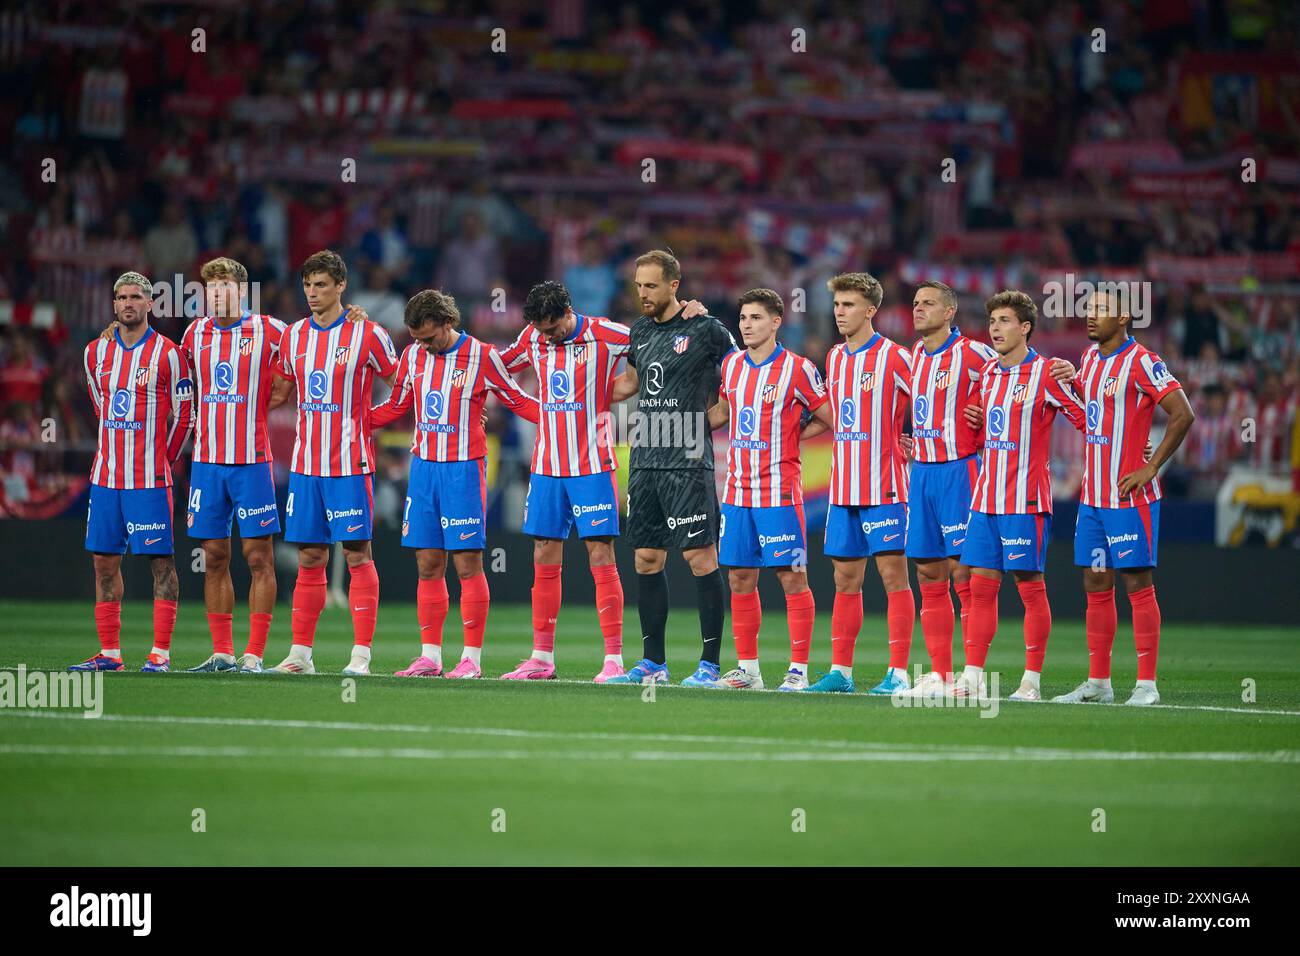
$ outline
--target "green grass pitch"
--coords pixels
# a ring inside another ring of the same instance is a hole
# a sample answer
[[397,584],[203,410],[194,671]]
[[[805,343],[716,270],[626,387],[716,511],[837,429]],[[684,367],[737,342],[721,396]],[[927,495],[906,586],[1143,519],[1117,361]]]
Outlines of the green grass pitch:
[[[593,608],[565,606],[556,645],[561,682],[532,684],[362,678],[347,702],[339,673],[352,639],[345,611],[324,612],[315,655],[318,677],[105,674],[103,720],[63,712],[0,709],[0,860],[7,865],[269,864],[882,864],[1215,865],[1300,863],[1300,746],[1300,648],[1294,630],[1169,624],[1161,650],[1161,709],[1002,703],[993,719],[974,709],[901,709],[879,699],[661,688],[646,702],[641,688],[591,686],[602,652]],[[59,669],[95,651],[91,607],[77,603],[0,602],[0,666]],[[513,666],[530,649],[527,607],[493,605],[483,669],[492,678]],[[1087,673],[1082,623],[1063,619],[1053,628],[1044,694],[1064,693]],[[373,667],[385,675],[405,665],[417,649],[413,605],[383,605]],[[677,607],[670,616],[669,661],[676,681],[692,671],[699,650],[695,612]],[[201,606],[182,604],[172,653],[178,667],[199,663],[210,647]],[[1004,620],[988,666],[1003,673],[1002,696],[1014,689],[1023,661],[1018,619]],[[768,686],[778,683],[788,651],[783,611],[767,610],[760,645]],[[884,672],[884,621],[868,616],[859,642],[857,678],[864,689]],[[150,605],[124,605],[123,656],[137,670],[150,644]],[[1135,679],[1131,633],[1122,616],[1114,679],[1122,701]],[[267,656],[276,663],[288,647],[288,608],[281,607]],[[814,673],[829,664],[829,619],[821,616],[815,634]],[[460,655],[459,619],[454,606],[446,629],[448,658]],[[1254,680],[1257,702],[1243,703],[1243,680]],[[236,612],[236,647],[247,634]],[[913,650],[925,655],[918,628]]]

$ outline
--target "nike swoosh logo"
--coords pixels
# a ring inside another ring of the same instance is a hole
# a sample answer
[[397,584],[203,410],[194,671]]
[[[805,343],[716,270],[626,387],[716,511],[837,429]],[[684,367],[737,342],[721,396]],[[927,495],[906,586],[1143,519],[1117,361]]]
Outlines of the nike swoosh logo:
[[955,546],[964,543],[965,537],[953,540],[953,545]]
[[260,525],[264,527],[271,523],[276,519],[272,518],[268,518],[260,522]]
[[162,540],[160,536],[156,538],[145,538],[144,544],[147,546],[155,544]]
[[806,641],[798,641],[792,642],[792,646],[796,647],[800,647],[804,646],[809,643],[805,640]]
[[895,539],[901,535],[896,533],[894,534],[885,536],[883,539],[884,542],[888,542]]
[[773,556],[777,558],[781,557],[786,554],[789,553],[790,549],[785,549],[780,551],[774,552]]
[[688,533],[687,537],[692,538],[700,534],[702,534],[705,529],[701,529],[692,533]]
[[1118,553],[1118,557],[1123,558],[1132,553],[1133,549],[1129,549]]
[[640,350],[646,347],[649,343],[642,343],[637,345],[637,350]]
[[1009,554],[1008,557],[1009,560],[1015,560],[1024,557],[1026,553],[1020,553],[1018,554]]
[[472,620],[470,621],[463,621],[463,627],[469,628],[475,626],[477,622]]
[[715,641],[719,640],[719,638],[707,638],[702,642],[706,644]]
[[602,518],[598,519],[592,519],[591,524],[593,527],[602,523],[608,520],[607,518]]
[[475,536],[479,532],[471,532],[467,533],[460,533],[460,540],[466,540],[470,538]]
[[610,605],[598,609],[598,613],[602,614],[605,613],[614,607]]
[[347,531],[349,533],[353,533],[363,527],[361,523],[353,526],[348,526]]
[[369,610],[369,606],[362,607],[353,607],[351,611],[357,612]]
[[1137,656],[1139,657],[1148,656],[1150,652],[1139,652]]

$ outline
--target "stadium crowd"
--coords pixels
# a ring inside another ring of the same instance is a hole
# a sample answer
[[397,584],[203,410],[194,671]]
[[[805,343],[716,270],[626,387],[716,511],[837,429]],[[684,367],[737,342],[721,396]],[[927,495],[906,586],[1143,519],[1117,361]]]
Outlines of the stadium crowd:
[[[79,358],[83,344],[109,321],[112,277],[139,268],[164,288],[154,325],[177,341],[189,319],[181,304],[202,260],[226,254],[245,264],[256,287],[255,309],[291,322],[305,313],[296,270],[309,253],[328,247],[342,251],[350,268],[347,298],[406,341],[400,315],[407,296],[432,285],[454,294],[473,334],[504,344],[522,326],[522,291],[543,277],[563,280],[580,311],[628,322],[637,315],[630,261],[650,247],[669,245],[684,264],[683,291],[732,323],[739,292],[758,285],[779,289],[792,305],[782,340],[820,364],[835,339],[826,279],[842,269],[869,269],[887,292],[877,328],[910,345],[910,296],[920,278],[941,278],[960,292],[962,328],[978,335],[988,294],[1019,287],[1039,297],[1061,279],[1151,282],[1150,325],[1139,333],[1184,383],[1199,419],[1165,482],[1170,496],[1210,497],[1234,463],[1296,477],[1300,246],[1297,18],[1289,4],[1240,0],[1222,3],[947,2],[941,5],[759,2],[746,15],[708,2],[667,5],[558,0],[530,14],[511,6],[322,3],[299,7],[256,0],[135,6],[88,2],[20,3],[0,23],[9,80],[0,91],[0,120],[14,133],[0,179],[0,473],[0,513],[43,517],[66,509],[84,487],[95,436]],[[1076,362],[1087,342],[1081,320],[1046,312],[1034,346]],[[531,435],[496,409],[503,483],[525,483]],[[1081,469],[1082,441],[1067,426],[1057,440],[1058,492],[1072,495]],[[399,488],[405,481],[406,444],[396,433],[383,470]],[[283,463],[293,416],[283,409],[275,450]]]

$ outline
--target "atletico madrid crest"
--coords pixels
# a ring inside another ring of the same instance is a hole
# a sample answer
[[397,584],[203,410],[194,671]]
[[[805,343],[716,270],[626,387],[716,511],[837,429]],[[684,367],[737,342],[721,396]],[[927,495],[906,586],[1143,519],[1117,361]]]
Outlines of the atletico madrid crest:
[[452,374],[450,382],[451,387],[454,388],[462,386],[465,378],[465,369],[456,369]]
[[252,354],[254,342],[252,338],[242,338],[240,345],[240,352],[242,356],[247,357]]
[[572,352],[572,360],[575,365],[580,365],[586,363],[588,356],[587,344],[582,344],[575,347]]
[[136,370],[135,381],[136,387],[143,387],[147,385],[150,377],[150,369],[147,367],[143,367]]
[[1108,397],[1113,397],[1117,388],[1117,377],[1112,376],[1107,378],[1104,387],[1104,394]]
[[676,335],[673,341],[673,351],[678,354],[682,354],[688,346],[690,337],[689,335]]
[[341,366],[346,364],[348,360],[350,350],[350,346],[341,346],[337,348],[336,347],[335,356],[336,363]]
[[774,403],[777,393],[777,389],[776,385],[770,384],[765,386],[762,391],[762,398],[763,402],[770,404]]
[[1020,384],[1015,386],[1012,392],[1012,400],[1017,403],[1023,403],[1027,396],[1027,385],[1024,384]]
[[862,391],[871,391],[874,386],[874,372],[867,371],[860,376],[859,384]]
[[938,372],[935,377],[935,388],[941,390],[947,387],[949,380],[949,371],[945,369]]

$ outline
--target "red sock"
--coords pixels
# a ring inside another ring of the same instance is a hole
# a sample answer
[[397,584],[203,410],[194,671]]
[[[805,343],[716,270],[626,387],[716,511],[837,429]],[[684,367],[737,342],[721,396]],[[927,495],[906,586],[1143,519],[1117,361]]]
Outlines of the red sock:
[[355,644],[368,647],[372,645],[377,622],[377,614],[379,599],[379,580],[373,560],[350,569],[349,603],[352,611]]
[[915,605],[913,593],[910,588],[887,593],[887,617],[889,636],[890,658],[890,668],[907,669],[915,622]]
[[1089,652],[1089,677],[1093,679],[1106,679],[1110,677],[1113,644],[1117,629],[1117,614],[1114,587],[1098,592],[1088,592],[1085,622],[1086,639]]
[[153,609],[154,645],[163,650],[169,651],[177,615],[177,601],[155,599]]
[[299,567],[293,599],[291,622],[292,644],[310,648],[313,644],[317,622],[326,601],[327,585],[326,567],[322,565],[317,567]]
[[757,660],[757,639],[761,624],[762,611],[758,591],[745,594],[731,593],[731,605],[733,634],[738,660]]
[[998,597],[1001,581],[978,575],[972,575],[970,582],[970,607],[968,623],[964,625],[963,636],[966,664],[983,668],[998,625]]
[[948,680],[952,673],[952,658],[955,617],[948,581],[920,584],[921,598],[921,625],[924,639],[933,671]]
[[863,617],[861,591],[849,593],[836,593],[833,606],[831,623],[832,639],[832,665],[852,667],[856,640],[860,631]]
[[463,624],[465,647],[482,647],[489,610],[490,594],[487,580],[485,574],[480,572],[476,577],[461,580],[460,608]]
[[791,662],[806,665],[809,660],[811,640],[815,621],[815,600],[811,589],[785,595],[788,628],[791,648]]
[[250,634],[245,653],[261,658],[264,654],[270,627],[273,615],[269,613],[250,613]]
[[233,655],[233,614],[208,613],[207,618],[212,639],[213,653]]
[[606,655],[621,654],[624,604],[624,594],[617,566],[613,564],[591,568],[596,587],[596,601],[600,628],[604,641]]
[[957,595],[960,608],[960,618],[963,640],[965,641],[971,607],[971,589],[970,580],[960,583],[954,582],[954,589]]
[[556,625],[562,597],[561,580],[562,565],[535,565],[535,576],[532,591],[533,641],[534,650],[553,652]]
[[1052,622],[1051,613],[1044,580],[1028,582],[1018,582],[1018,588],[1025,610],[1024,618],[1025,670],[1042,673]]
[[1132,612],[1134,636],[1138,657],[1138,670],[1137,679],[1154,681],[1156,677],[1158,652],[1161,624],[1161,616],[1154,585],[1130,593],[1129,598]]
[[121,624],[120,617],[121,607],[118,601],[110,602],[96,602],[94,613],[96,627],[102,651],[113,650],[120,650],[120,634]]
[[427,579],[419,579],[417,586],[417,619],[420,630],[420,640],[422,644],[433,644],[441,646],[443,638],[443,627],[449,608],[449,599],[445,578]]

